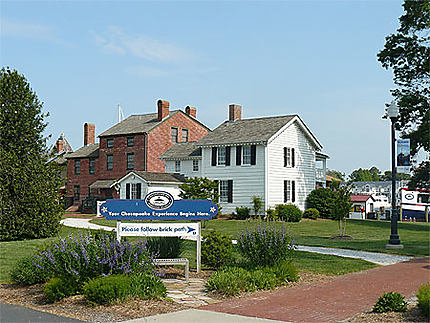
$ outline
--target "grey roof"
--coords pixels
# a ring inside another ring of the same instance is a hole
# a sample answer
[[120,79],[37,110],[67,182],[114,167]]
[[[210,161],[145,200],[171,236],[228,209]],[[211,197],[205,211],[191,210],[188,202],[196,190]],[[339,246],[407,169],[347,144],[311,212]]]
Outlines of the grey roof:
[[99,144],[89,144],[91,145],[84,146],[72,153],[66,155],[66,159],[79,158],[97,158],[99,155]]
[[202,153],[202,149],[197,146],[197,142],[188,142],[184,143],[178,143],[173,146],[166,151],[160,158],[161,159],[196,159],[201,158]]
[[106,188],[110,188],[111,186],[115,181],[116,180],[97,180],[89,186],[91,189]]
[[[132,115],[120,122],[110,128],[99,135],[99,137],[113,136],[120,135],[128,134],[145,133],[149,132],[163,122],[169,118],[165,118],[161,121],[158,120],[158,113],[149,113],[151,114],[136,115]],[[180,110],[173,110],[169,112],[169,117],[171,117],[180,112],[187,116],[191,118],[198,123],[209,130],[211,130],[195,118],[189,116]]]
[[265,142],[269,139],[286,124],[293,119],[297,115],[289,115],[283,116],[257,118],[237,120],[232,122],[230,121],[226,121],[203,138],[197,143],[201,146],[210,145],[231,144],[250,143]]
[[133,172],[149,182],[174,182],[181,183],[185,182],[185,177],[177,173],[159,173],[153,172],[137,171],[133,171]]

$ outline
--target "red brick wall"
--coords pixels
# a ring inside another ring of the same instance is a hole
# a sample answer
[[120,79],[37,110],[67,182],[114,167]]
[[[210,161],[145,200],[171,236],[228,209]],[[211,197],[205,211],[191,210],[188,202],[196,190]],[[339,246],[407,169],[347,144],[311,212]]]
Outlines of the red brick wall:
[[165,167],[159,158],[165,151],[173,145],[171,141],[171,128],[174,127],[178,128],[178,141],[182,143],[182,129],[188,129],[188,141],[198,141],[207,134],[208,130],[200,124],[181,112],[178,112],[158,127],[151,131],[148,135],[148,172],[165,172]]
[[[89,185],[98,179],[98,173],[97,173],[99,161],[96,158],[95,162],[96,174],[89,174],[89,158],[85,158],[79,160],[81,161],[80,166],[81,170],[79,175],[76,175],[74,172],[75,159],[68,161],[67,168],[67,196],[71,197],[74,196],[74,186],[79,184],[80,188],[80,200],[82,200],[89,195]],[[74,204],[80,204],[80,202],[74,201]]]

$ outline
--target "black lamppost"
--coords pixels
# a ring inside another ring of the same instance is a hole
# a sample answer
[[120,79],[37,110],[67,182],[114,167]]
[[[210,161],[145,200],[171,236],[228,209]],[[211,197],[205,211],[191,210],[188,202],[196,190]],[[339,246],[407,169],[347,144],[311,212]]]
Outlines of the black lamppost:
[[396,104],[393,100],[389,107],[386,110],[387,114],[386,115],[391,121],[391,153],[392,161],[392,193],[391,224],[391,231],[390,238],[385,248],[394,248],[399,249],[404,248],[400,241],[397,228],[398,218],[397,214],[396,199],[396,167],[395,144],[395,122],[399,115],[399,109]]

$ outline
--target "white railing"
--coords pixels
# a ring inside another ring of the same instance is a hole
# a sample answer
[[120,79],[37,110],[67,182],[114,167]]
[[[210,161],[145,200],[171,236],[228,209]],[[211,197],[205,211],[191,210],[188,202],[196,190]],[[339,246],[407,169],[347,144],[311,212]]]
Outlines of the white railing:
[[317,169],[315,169],[316,171],[316,181],[319,182],[325,182],[326,180],[325,173],[324,169],[315,168]]

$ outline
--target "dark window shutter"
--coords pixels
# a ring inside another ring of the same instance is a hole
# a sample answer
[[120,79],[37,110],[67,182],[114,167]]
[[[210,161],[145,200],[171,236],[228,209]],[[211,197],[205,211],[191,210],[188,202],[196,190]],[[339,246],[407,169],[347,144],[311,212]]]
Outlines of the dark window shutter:
[[237,146],[236,149],[236,165],[241,165],[241,158],[242,146]]
[[226,166],[230,166],[231,156],[231,147],[226,147]]
[[141,199],[141,183],[137,183],[137,199]]
[[130,183],[127,183],[126,186],[126,199],[130,199]]
[[291,198],[292,202],[295,202],[295,181],[291,181],[292,188],[291,189]]
[[295,150],[293,147],[291,150],[292,165],[292,167],[295,167]]
[[284,147],[284,167],[287,167],[287,147]]
[[251,165],[256,165],[256,145],[252,145],[251,148]]
[[284,202],[285,204],[288,200],[287,193],[287,181],[284,181]]
[[228,180],[228,203],[232,203],[233,201],[233,180]]
[[217,164],[217,149],[216,147],[212,147],[212,166],[216,166]]

